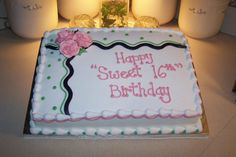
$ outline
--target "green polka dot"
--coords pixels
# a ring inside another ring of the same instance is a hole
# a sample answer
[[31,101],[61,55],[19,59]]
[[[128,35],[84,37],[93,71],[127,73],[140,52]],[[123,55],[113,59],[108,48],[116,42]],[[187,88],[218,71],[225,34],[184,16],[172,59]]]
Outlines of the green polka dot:
[[114,30],[110,31],[113,33],[116,31]]
[[111,135],[111,132],[110,131],[106,134]]
[[52,110],[56,111],[54,110],[57,110],[57,106],[54,106],[53,105]]
[[123,132],[122,130],[121,135],[124,135],[124,131]]
[[107,40],[106,36],[105,38],[104,36],[103,40]]
[[129,36],[129,34],[127,33],[125,33],[125,36]]
[[53,50],[52,52],[51,50],[50,54],[54,54]]
[[134,133],[136,136],[138,134],[136,130]]
[[63,59],[60,58],[58,58],[58,62],[59,62]]
[[48,64],[49,69],[51,66],[51,64]]
[[172,37],[172,34],[169,34],[169,37]]
[[154,32],[150,30],[149,33],[150,33]]
[[93,134],[98,135],[98,133],[96,132]]
[[50,38],[50,42],[53,42],[55,40],[51,39]]
[[87,34],[90,34],[90,31],[87,31]]
[[50,80],[51,78],[51,76],[47,76],[47,79]]
[[42,101],[46,99],[45,98],[43,95],[41,98]]
[[145,37],[140,37],[140,40],[143,40],[144,38]]
[[51,88],[55,90],[57,87],[58,86],[54,86]]
[[84,135],[86,135],[86,132],[81,133]]

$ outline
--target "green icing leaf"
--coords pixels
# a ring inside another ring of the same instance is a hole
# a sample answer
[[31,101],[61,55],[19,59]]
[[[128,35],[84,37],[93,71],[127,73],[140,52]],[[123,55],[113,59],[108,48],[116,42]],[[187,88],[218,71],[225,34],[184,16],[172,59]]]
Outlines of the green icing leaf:
[[80,56],[84,53],[88,53],[87,52],[85,48],[81,48],[79,52],[79,56]]

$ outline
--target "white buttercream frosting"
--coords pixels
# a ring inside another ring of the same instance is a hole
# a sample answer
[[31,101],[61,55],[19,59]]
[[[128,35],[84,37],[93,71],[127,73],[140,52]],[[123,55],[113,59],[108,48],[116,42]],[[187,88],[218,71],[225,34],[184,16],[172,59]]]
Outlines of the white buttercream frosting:
[[168,127],[164,127],[161,129],[161,133],[164,134],[171,134],[173,130],[173,128]]
[[64,135],[68,134],[68,130],[61,128],[59,128],[55,130],[55,134],[58,135]]
[[126,117],[131,115],[131,112],[130,111],[122,110],[118,110],[118,115],[121,117]]
[[108,135],[109,130],[107,129],[100,128],[97,130],[97,134],[101,136],[105,136]]
[[78,136],[84,135],[85,131],[83,129],[71,128],[73,129],[69,129],[71,130],[69,131],[71,135]]
[[70,119],[70,116],[62,114],[58,114],[57,113],[56,118],[58,121],[62,121]]
[[178,134],[184,133],[185,129],[184,127],[178,126],[176,127],[175,128],[175,132],[173,133]]
[[150,130],[150,134],[157,134],[162,130],[159,128],[155,127],[151,127]]
[[139,127],[137,129],[137,134],[139,135],[143,135],[148,133],[148,129],[147,128]]
[[134,128],[125,128],[124,131],[125,136],[126,135],[130,135],[135,133],[136,129]]
[[81,119],[79,118],[84,118],[86,116],[83,114],[75,113],[71,113],[70,117],[71,117],[72,120]]
[[112,111],[104,110],[106,111],[102,111],[102,116],[103,118],[107,118],[112,117],[116,115],[116,112]]
[[[115,119],[132,119],[137,122],[140,119],[151,119],[155,118],[160,119],[176,119],[182,117],[188,118],[199,117],[202,113],[200,91],[197,84],[197,80],[193,66],[192,59],[187,41],[182,32],[178,32],[170,30],[142,29],[132,29],[128,28],[122,29],[117,28],[111,29],[80,29],[80,31],[89,32],[94,39],[101,41],[106,42],[103,36],[118,40],[121,40],[122,33],[135,34],[133,38],[128,35],[127,42],[139,40],[137,35],[142,34],[144,39],[151,37],[149,40],[151,41],[152,35],[145,35],[145,33],[153,31],[161,34],[157,40],[158,44],[167,40],[172,40],[177,43],[183,43],[188,47],[183,50],[183,65],[186,66],[186,71],[189,75],[189,84],[193,83],[191,87],[193,92],[192,95],[194,104],[190,107],[185,103],[179,103],[173,107],[168,104],[158,106],[160,101],[156,105],[153,105],[153,101],[148,101],[141,105],[140,106],[139,102],[132,104],[137,107],[124,108],[114,104],[114,109],[111,107],[97,109],[98,107],[92,103],[82,104],[91,107],[87,110],[83,111],[79,108],[81,104],[79,103],[84,96],[79,95],[79,99],[75,101],[75,105],[70,108],[71,114],[66,116],[61,109],[59,113],[60,106],[44,107],[48,109],[55,108],[55,111],[45,112],[43,105],[59,105],[67,97],[63,97],[66,93],[61,81],[48,85],[44,85],[43,82],[48,81],[45,77],[50,77],[53,81],[58,77],[65,77],[68,69],[64,67],[60,70],[56,71],[60,76],[55,75],[53,70],[50,70],[51,64],[59,64],[62,68],[64,65],[62,55],[57,55],[60,53],[52,53],[50,52],[55,52],[54,50],[50,51],[45,48],[45,44],[49,42],[48,38],[56,35],[61,30],[56,30],[45,33],[40,50],[40,55],[38,59],[38,65],[36,70],[35,83],[32,100],[32,120],[39,121],[42,123],[60,122],[63,126],[63,122],[71,123],[78,122],[84,123],[91,120],[100,120],[104,119],[104,122],[111,121],[110,123],[115,125],[107,128],[99,128],[99,125],[95,127],[91,126],[82,128],[61,127],[56,129],[54,128],[40,126],[38,127],[36,123],[31,123],[31,133],[34,134],[40,134],[39,133],[47,135],[51,134],[64,135],[69,134],[77,136],[82,135],[94,136],[97,135],[103,136],[110,135],[118,135],[123,134],[128,135],[139,134],[137,135],[150,134],[160,134],[158,133],[167,134],[174,133],[179,134],[184,132],[189,133],[197,132],[195,130],[202,130],[202,125],[196,126],[193,124],[184,124],[184,126],[170,126],[166,127],[162,124],[159,126],[151,126],[141,127],[116,127]],[[58,101],[54,104],[54,102],[48,102],[47,98],[52,96],[50,95],[43,95],[50,93],[47,91],[55,86],[53,92],[62,91],[57,93],[58,95]],[[104,35],[104,33],[111,33],[111,30],[119,31],[118,35]],[[93,54],[88,52],[88,53],[81,55],[81,58]],[[183,108],[179,109],[178,105],[186,106],[187,109]],[[76,84],[71,89],[73,90],[78,88]],[[41,100],[43,96],[47,97],[45,101]],[[88,82],[84,82],[84,84],[90,84],[88,77]],[[97,105],[104,103],[96,101]],[[172,39],[167,35],[173,34]],[[49,58],[49,51],[52,56],[54,57]],[[89,96],[92,101],[95,97]],[[167,54],[167,52],[169,47],[165,48]],[[75,58],[76,62],[81,60]],[[76,27],[70,30],[77,30]],[[148,47],[144,52],[149,51]],[[106,63],[102,61],[102,65]],[[44,94],[45,89],[48,89]],[[72,94],[76,95],[76,92]]]
[[55,120],[56,118],[56,114],[51,114],[49,113],[44,115],[44,119],[48,121]]
[[122,131],[122,129],[118,128],[111,128],[111,134],[114,135],[121,135]]
[[96,134],[96,129],[94,128],[87,128],[85,132],[86,132],[86,135],[91,136],[97,135]]
[[48,128],[42,128],[41,133],[45,135],[50,135],[56,132],[52,129]]
[[145,113],[142,111],[137,110],[133,110],[132,113],[133,116],[136,117],[140,117],[144,115]]

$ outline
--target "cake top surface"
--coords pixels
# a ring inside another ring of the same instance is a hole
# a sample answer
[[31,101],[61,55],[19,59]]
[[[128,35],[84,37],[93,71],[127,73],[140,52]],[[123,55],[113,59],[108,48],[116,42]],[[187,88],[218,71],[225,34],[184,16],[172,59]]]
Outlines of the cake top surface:
[[88,48],[84,49],[82,53],[70,58],[63,56],[60,51],[61,46],[57,41],[58,35],[62,30],[55,30],[46,33],[42,41],[39,56],[33,96],[32,101],[32,114],[34,119],[39,120],[63,120],[68,119],[72,120],[110,118],[126,118],[130,117],[137,118],[143,118],[168,117],[172,118],[185,117],[192,117],[201,115],[202,111],[201,106],[201,100],[194,70],[188,44],[182,33],[170,30],[152,29],[131,29],[127,28],[105,29],[80,29],[75,28],[67,30],[74,33],[78,31],[86,33],[92,39],[92,43]]

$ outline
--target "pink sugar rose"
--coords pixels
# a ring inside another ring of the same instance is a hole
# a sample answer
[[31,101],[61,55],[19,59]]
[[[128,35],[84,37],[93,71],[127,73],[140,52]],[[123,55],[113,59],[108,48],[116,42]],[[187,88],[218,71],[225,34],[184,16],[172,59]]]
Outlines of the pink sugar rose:
[[71,40],[73,38],[74,34],[73,32],[67,30],[64,30],[60,31],[57,35],[57,37],[56,42],[59,43],[63,42],[64,41]]
[[92,41],[91,37],[86,34],[87,33],[81,32],[79,32],[79,31],[75,33],[73,37],[73,40],[75,40],[79,46],[85,48],[89,47],[92,43]]
[[66,41],[62,41],[60,44],[60,51],[65,57],[69,58],[74,56],[78,54],[81,47],[79,46],[78,45],[76,41],[72,40],[64,40]]

